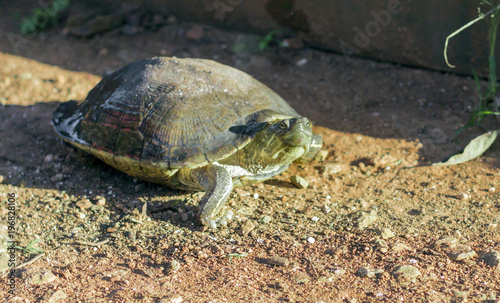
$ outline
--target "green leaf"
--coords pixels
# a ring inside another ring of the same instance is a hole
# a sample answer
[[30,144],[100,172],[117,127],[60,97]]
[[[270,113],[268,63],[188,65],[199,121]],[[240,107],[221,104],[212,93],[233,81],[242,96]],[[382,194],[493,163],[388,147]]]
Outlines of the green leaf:
[[493,143],[497,137],[500,133],[500,129],[496,129],[498,130],[488,132],[484,134],[479,136],[471,141],[464,149],[463,153],[455,155],[451,157],[445,162],[434,163],[431,165],[436,166],[453,165],[463,163],[478,157],[484,153]]

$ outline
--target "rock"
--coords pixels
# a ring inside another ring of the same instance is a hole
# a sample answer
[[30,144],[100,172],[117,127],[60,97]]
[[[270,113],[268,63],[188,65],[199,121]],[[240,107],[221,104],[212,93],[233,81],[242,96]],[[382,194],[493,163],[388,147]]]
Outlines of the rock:
[[447,237],[436,241],[436,245],[440,246],[440,247],[452,261],[464,261],[477,256],[476,252],[469,246],[460,244],[458,239],[454,237]]
[[297,187],[301,189],[306,188],[308,187],[309,183],[303,178],[299,176],[295,175],[294,175],[290,177],[290,179],[291,183],[295,185]]
[[173,272],[177,272],[180,268],[181,267],[180,263],[176,260],[172,260],[171,262],[170,260],[169,267],[169,271]]
[[380,275],[385,271],[381,269],[377,269],[369,267],[361,267],[356,273],[357,276],[364,277],[373,278],[377,276],[375,275]]
[[290,38],[287,38],[283,39],[282,43],[283,47],[286,47],[294,49],[300,49],[304,47],[304,44],[302,39],[298,37],[294,37]]
[[41,268],[37,268],[39,269],[27,269],[23,276],[24,276],[24,280],[28,283],[34,285],[41,285],[53,282],[57,277],[49,270]]
[[174,24],[178,22],[178,21],[175,15],[169,15],[166,21],[168,25],[169,24]]
[[287,267],[289,264],[289,260],[286,258],[277,256],[273,256],[265,260],[267,264],[278,266],[282,266]]
[[270,222],[271,222],[272,219],[271,216],[265,215],[267,216],[263,216],[259,221],[261,223],[266,224]]
[[446,237],[437,241],[436,242],[437,245],[441,245],[450,246],[458,243],[458,239],[454,237]]
[[102,274],[103,276],[108,278],[113,281],[117,281],[121,279],[126,276],[129,272],[125,269],[114,269],[110,270],[102,272]]
[[163,299],[159,302],[164,303],[179,303],[183,302],[183,297],[179,295],[175,295],[172,297],[167,299]]
[[202,38],[204,35],[204,29],[202,25],[195,25],[189,29],[186,33],[186,37],[189,39],[197,40]]
[[140,183],[136,185],[135,186],[134,188],[136,192],[140,192],[144,190],[145,188],[146,190],[146,185],[144,183]]
[[63,302],[67,297],[67,296],[62,289],[59,289],[51,295],[49,299],[46,301],[49,303]]
[[106,203],[106,199],[104,197],[100,196],[96,196],[95,198],[96,200],[96,204],[102,206],[104,206]]
[[389,247],[386,241],[382,239],[376,239],[374,242],[376,246],[380,252],[385,253],[387,252]]
[[76,206],[83,210],[85,210],[91,207],[92,205],[92,203],[86,198],[79,198],[76,203]]
[[383,228],[378,230],[378,234],[383,238],[381,239],[389,239],[395,237],[395,234],[388,228]]
[[482,255],[480,255],[482,256],[478,259],[483,262],[487,265],[491,267],[495,268],[498,270],[500,270],[500,252],[497,251],[493,249],[490,249],[490,250]]
[[316,161],[320,162],[325,161],[329,154],[329,151],[327,150],[319,150],[314,159]]
[[63,180],[63,175],[62,173],[58,173],[58,174],[52,176],[50,179],[52,182],[59,182]]
[[52,154],[49,154],[45,156],[44,161],[45,163],[49,163],[53,161],[54,157]]
[[447,252],[447,256],[453,261],[463,261],[474,257],[478,255],[476,253],[470,246],[464,245],[455,245]]
[[239,230],[239,234],[243,236],[247,236],[254,228],[255,230],[255,224],[251,221],[253,220],[248,220],[242,224]]
[[440,128],[435,128],[430,131],[430,136],[433,141],[438,144],[442,144],[447,142],[448,141],[448,137],[446,133]]
[[416,278],[421,275],[421,272],[415,267],[411,265],[403,265],[405,266],[401,266],[397,267],[393,274],[398,282],[402,284],[408,284],[414,282],[416,282]]
[[299,59],[296,63],[297,67],[298,65],[299,67],[304,65],[308,63],[308,59],[306,58],[301,58],[303,59]]
[[315,238],[313,237],[307,237],[307,239],[306,239],[309,244],[314,244],[315,242]]
[[377,220],[378,218],[377,212],[375,210],[371,210],[368,214],[368,212],[362,212],[357,221],[357,226],[359,229],[363,229],[367,227]]
[[330,163],[328,163],[323,166],[323,175],[333,175],[338,173],[342,171],[342,165],[338,164]]
[[401,243],[396,243],[392,246],[391,250],[396,253],[407,251],[413,251],[415,250],[411,247],[406,245],[407,244]]
[[461,300],[459,301],[457,299],[457,302],[462,302],[466,302],[467,297],[467,293],[466,291],[452,290],[453,296],[456,298]]

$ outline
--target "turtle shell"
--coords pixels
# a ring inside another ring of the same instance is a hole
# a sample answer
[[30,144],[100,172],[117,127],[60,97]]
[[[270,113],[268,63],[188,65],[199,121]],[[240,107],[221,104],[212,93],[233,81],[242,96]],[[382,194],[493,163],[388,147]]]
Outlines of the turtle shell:
[[79,103],[73,102],[64,103],[54,112],[53,123],[57,132],[67,141],[81,148],[82,146],[108,153],[116,157],[153,163],[163,162],[170,169],[185,167],[198,167],[227,157],[246,145],[265,122],[283,117],[296,117],[300,116],[280,97],[269,88],[242,71],[209,60],[157,57],[132,63],[113,73],[104,77],[100,83],[90,91],[85,101]]

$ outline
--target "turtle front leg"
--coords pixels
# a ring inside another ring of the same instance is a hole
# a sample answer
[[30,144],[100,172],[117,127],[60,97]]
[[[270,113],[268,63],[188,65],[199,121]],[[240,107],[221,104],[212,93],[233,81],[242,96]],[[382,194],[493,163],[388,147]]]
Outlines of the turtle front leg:
[[205,194],[199,204],[199,210],[198,214],[201,224],[215,230],[218,225],[227,225],[227,221],[231,219],[233,214],[231,210],[224,212],[223,209],[226,202],[233,187],[232,178],[228,171],[224,167],[217,164],[212,164],[205,167],[193,170],[192,175],[193,179],[197,181],[199,185],[205,192]]

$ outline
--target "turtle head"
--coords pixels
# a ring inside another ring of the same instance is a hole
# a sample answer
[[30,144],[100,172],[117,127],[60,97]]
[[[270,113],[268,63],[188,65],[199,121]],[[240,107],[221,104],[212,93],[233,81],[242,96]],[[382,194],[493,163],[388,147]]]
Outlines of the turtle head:
[[286,119],[280,121],[276,124],[282,133],[281,137],[283,142],[287,145],[294,147],[300,147],[307,146],[310,144],[313,133],[312,134],[311,124],[307,118],[301,117],[300,118]]
[[268,125],[257,134],[253,141],[258,146],[254,147],[260,149],[260,158],[268,160],[277,164],[281,164],[290,163],[308,153],[313,136],[312,127],[308,119],[304,117],[289,118],[271,121]]

